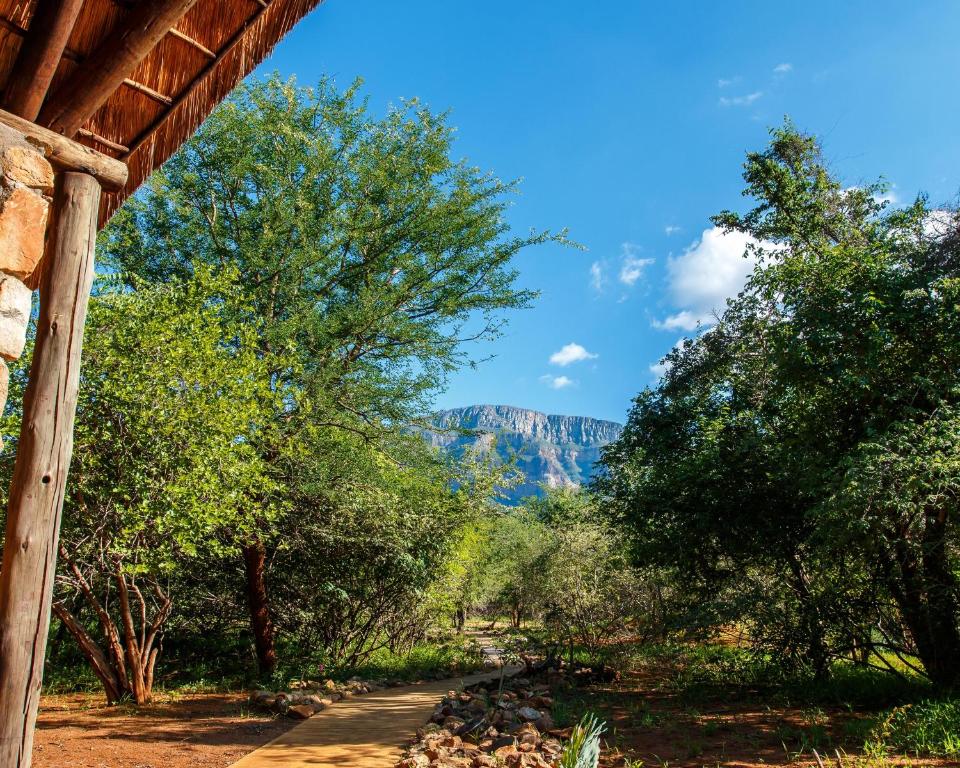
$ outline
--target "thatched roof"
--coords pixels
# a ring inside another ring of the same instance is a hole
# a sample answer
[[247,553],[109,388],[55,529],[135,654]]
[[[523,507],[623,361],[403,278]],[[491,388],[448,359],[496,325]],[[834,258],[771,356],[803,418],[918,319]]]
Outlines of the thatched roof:
[[[197,0],[162,36],[109,95],[104,103],[81,123],[73,138],[129,165],[129,180],[122,192],[105,194],[100,216],[103,224],[122,202],[195,131],[201,122],[246,74],[265,58],[276,43],[321,0]],[[157,0],[83,0],[36,123],[59,129],[45,118],[47,108],[70,97],[77,69],[108,52],[132,16]],[[45,0],[0,0],[0,87],[7,88],[24,40],[28,38],[35,7]]]

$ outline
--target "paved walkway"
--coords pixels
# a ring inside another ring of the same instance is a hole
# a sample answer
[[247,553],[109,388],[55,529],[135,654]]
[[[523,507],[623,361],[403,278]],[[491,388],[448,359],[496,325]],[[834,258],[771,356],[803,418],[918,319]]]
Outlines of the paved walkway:
[[[428,720],[440,698],[449,690],[500,676],[497,670],[427,684],[390,688],[343,700],[336,703],[233,764],[232,768],[324,768],[328,766],[359,768],[390,768],[400,759],[404,747],[419,728]],[[507,668],[507,675],[519,669]]]

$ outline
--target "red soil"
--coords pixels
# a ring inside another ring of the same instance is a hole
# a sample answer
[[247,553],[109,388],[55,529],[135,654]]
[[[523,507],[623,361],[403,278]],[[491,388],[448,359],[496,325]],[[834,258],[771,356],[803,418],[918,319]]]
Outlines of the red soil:
[[251,709],[242,694],[203,694],[159,697],[155,704],[139,709],[127,706],[105,707],[102,697],[89,694],[43,696],[35,737],[33,765],[37,768],[185,768],[197,766],[223,768],[293,726],[294,721],[268,716]]

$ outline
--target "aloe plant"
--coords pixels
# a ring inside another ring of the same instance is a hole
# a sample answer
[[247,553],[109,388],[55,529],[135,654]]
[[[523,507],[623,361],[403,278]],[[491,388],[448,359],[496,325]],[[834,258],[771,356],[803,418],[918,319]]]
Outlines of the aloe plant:
[[605,723],[599,721],[593,713],[587,713],[573,729],[570,738],[565,745],[560,759],[559,768],[597,768],[600,755],[600,737],[605,731]]

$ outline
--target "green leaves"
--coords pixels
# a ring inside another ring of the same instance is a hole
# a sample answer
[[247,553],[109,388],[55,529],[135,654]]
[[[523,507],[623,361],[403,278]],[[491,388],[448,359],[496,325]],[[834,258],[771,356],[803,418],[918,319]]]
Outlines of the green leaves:
[[620,518],[634,525],[637,556],[675,571],[688,592],[722,606],[729,619],[751,620],[755,639],[824,671],[827,656],[879,644],[921,657],[931,677],[941,682],[960,680],[960,591],[955,504],[960,477],[956,374],[960,367],[960,321],[955,294],[960,268],[957,212],[931,210],[923,198],[898,211],[881,202],[884,184],[845,189],[825,168],[817,142],[788,125],[774,131],[768,149],[747,155],[744,192],[756,205],[744,214],[725,212],[714,219],[719,225],[747,233],[761,242],[764,256],[739,297],[730,301],[718,325],[670,354],[671,368],[658,388],[638,396],[622,439],[605,454],[607,476],[599,483]]
[[562,238],[539,232],[526,237],[512,237],[502,216],[516,187],[453,158],[453,133],[444,118],[411,101],[376,119],[358,96],[358,84],[341,94],[325,79],[313,90],[275,79],[247,83],[201,127],[199,132],[119,215],[102,241],[107,259],[125,273],[161,281],[190,274],[201,263],[214,272],[234,270],[263,325],[260,342],[262,354],[275,355],[285,350],[301,362],[295,371],[284,358],[271,364],[280,383],[300,390],[316,406],[374,421],[402,422],[421,412],[452,370],[470,361],[464,341],[497,336],[503,324],[502,311],[528,305],[535,293],[515,287],[514,256],[528,246]]
[[272,511],[254,503],[254,497],[275,486],[251,443],[266,429],[259,406],[271,394],[266,369],[255,353],[255,327],[229,319],[246,301],[230,284],[201,268],[189,281],[167,285],[139,285],[134,292],[103,284],[92,300],[87,324],[69,495],[66,502],[65,525],[68,538],[87,539],[94,530],[105,555],[124,558],[130,568],[169,570],[182,557],[193,557],[199,550],[229,546],[232,533],[250,527],[253,513],[270,518]]

